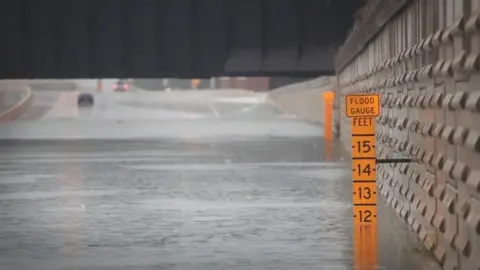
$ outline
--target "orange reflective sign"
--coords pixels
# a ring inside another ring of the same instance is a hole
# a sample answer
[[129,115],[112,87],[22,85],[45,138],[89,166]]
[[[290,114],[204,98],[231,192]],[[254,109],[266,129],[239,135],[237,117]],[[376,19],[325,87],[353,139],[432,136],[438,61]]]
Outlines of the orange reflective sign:
[[353,181],[375,181],[376,179],[376,160],[374,159],[353,159],[352,162],[352,173]]
[[362,95],[356,94],[358,95],[346,95],[346,113],[347,117],[375,117],[380,115],[380,109],[379,94],[366,94]]
[[366,135],[374,135],[375,133],[375,118],[373,117],[356,117],[351,119],[351,131],[352,135],[357,135],[361,134]]
[[355,264],[358,269],[373,269],[377,264],[377,248],[376,244],[377,240],[377,209],[376,205],[377,199],[376,174],[376,154],[375,117],[380,114],[380,108],[379,95],[375,94],[371,95],[346,95],[346,115],[351,118],[351,131],[352,137],[351,141],[352,153],[352,174],[353,182],[352,186],[353,206],[354,230]]

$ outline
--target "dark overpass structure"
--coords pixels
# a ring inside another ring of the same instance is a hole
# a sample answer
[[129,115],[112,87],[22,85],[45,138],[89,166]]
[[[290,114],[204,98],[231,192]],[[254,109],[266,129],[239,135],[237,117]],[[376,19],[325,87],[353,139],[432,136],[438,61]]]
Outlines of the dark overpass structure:
[[342,44],[353,23],[353,14],[363,3],[358,0],[134,0],[12,0],[0,2],[0,26],[2,37],[0,44],[0,78],[77,78],[130,77],[143,78],[166,77],[247,76],[311,76],[334,74],[333,56],[335,48]]

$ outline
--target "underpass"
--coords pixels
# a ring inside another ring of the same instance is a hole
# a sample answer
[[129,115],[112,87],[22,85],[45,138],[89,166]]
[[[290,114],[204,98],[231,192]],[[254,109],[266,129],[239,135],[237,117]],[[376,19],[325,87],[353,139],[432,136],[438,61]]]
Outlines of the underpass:
[[[146,95],[150,102],[122,99],[112,95],[96,96],[105,106],[92,110],[77,110],[71,107],[76,93],[44,96],[18,121],[2,125],[1,136],[5,142],[70,139],[124,140],[133,137],[145,139],[175,137],[179,139],[265,137],[274,140],[280,138],[321,136],[331,120],[342,148],[325,147],[324,161],[336,159],[331,155],[347,148],[344,160],[350,160],[352,122],[345,114],[345,96],[355,94],[380,94],[381,112],[371,133],[377,142],[376,160],[409,160],[403,163],[375,164],[375,185],[378,191],[378,222],[382,225],[381,208],[401,225],[392,231],[379,226],[379,240],[392,235],[392,242],[404,247],[414,245],[415,252],[391,252],[393,244],[375,247],[376,240],[367,248],[360,248],[354,240],[351,253],[366,250],[371,253],[378,250],[381,267],[394,267],[412,261],[417,253],[428,253],[444,269],[476,269],[480,266],[479,215],[479,151],[478,114],[480,107],[477,85],[479,66],[479,1],[471,0],[329,1],[266,1],[229,3],[221,0],[200,4],[186,0],[161,2],[103,1],[79,1],[68,5],[53,0],[43,4],[28,1],[2,3],[3,60],[0,70],[1,78],[54,78],[117,77],[136,76],[140,78],[155,77],[205,78],[215,76],[297,76],[310,77],[332,75],[329,85],[315,86],[316,80],[273,90],[267,101],[281,117],[272,116],[272,110],[264,106],[235,108],[218,102],[195,100],[183,95],[178,102],[163,96],[167,103]],[[326,88],[334,93],[333,118],[326,118],[325,107],[319,96]],[[400,254],[401,262],[387,262],[381,252]],[[22,120],[39,119],[48,128],[41,130],[38,124]],[[399,244],[412,235],[415,244]],[[236,115],[226,122],[232,108]],[[166,124],[168,118],[176,119],[175,124]],[[137,123],[134,114],[146,119]],[[129,128],[124,132],[118,132],[121,126]]]

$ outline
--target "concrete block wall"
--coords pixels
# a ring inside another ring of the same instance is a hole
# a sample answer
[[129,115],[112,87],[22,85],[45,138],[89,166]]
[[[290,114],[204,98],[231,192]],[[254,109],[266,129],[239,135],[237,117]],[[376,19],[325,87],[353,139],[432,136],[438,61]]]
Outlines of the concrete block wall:
[[348,64],[338,71],[339,99],[342,139],[346,145],[350,145],[350,120],[345,117],[343,95],[350,93],[381,93],[382,114],[377,120],[377,155],[382,158],[411,158],[417,161],[409,164],[378,165],[377,170],[377,182],[379,190],[391,208],[416,234],[425,247],[440,263],[444,269],[480,269],[480,71],[480,0],[412,0],[393,17],[385,25]]

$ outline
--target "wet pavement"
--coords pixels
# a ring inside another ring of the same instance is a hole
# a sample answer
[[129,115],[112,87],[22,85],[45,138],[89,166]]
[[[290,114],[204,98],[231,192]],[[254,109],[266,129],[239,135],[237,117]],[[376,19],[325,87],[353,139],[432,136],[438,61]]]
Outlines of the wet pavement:
[[[351,182],[340,150],[336,146],[324,147],[321,127],[293,119],[264,104],[262,95],[208,92],[199,93],[100,93],[95,107],[83,112],[68,105],[75,99],[75,92],[68,92],[46,102],[35,103],[31,110],[50,102],[52,108],[39,114],[0,126],[0,269],[50,270],[57,269],[213,269],[353,269],[351,197]],[[380,269],[436,269],[424,267],[430,264],[407,243],[408,233],[393,215],[380,209]]]

